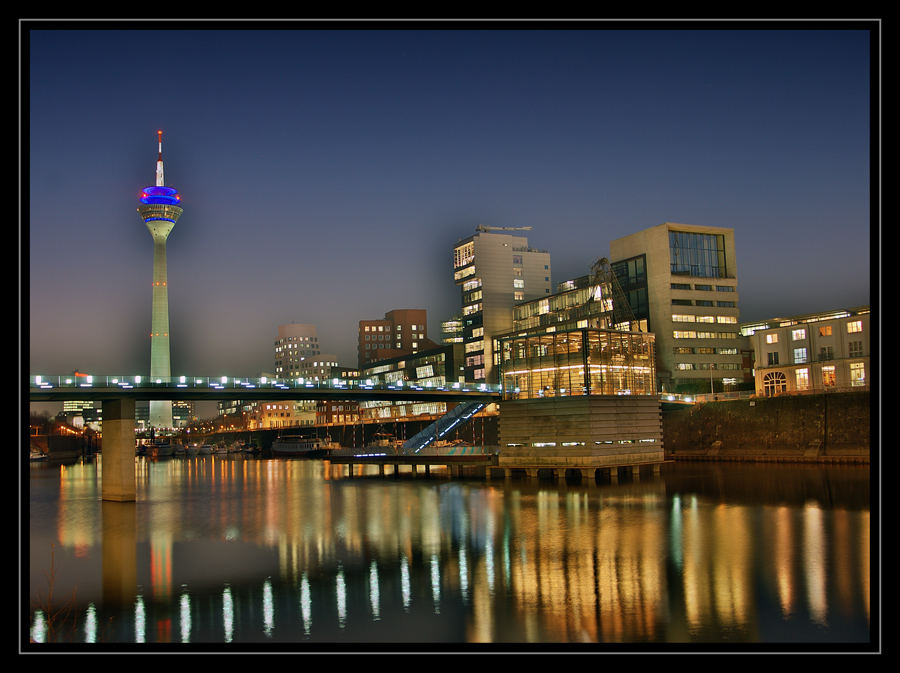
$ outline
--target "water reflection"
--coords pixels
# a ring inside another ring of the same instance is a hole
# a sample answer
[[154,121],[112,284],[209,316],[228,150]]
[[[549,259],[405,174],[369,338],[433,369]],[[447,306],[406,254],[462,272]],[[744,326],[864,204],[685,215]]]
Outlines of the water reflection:
[[100,503],[100,461],[31,471],[31,641],[45,642],[150,643],[326,643],[347,642],[678,643],[867,642],[869,638],[869,542],[868,475],[865,470],[742,466],[675,466],[654,479],[606,485],[451,480],[441,476],[384,478],[363,468],[350,480],[318,461],[201,457],[138,462],[138,503]]

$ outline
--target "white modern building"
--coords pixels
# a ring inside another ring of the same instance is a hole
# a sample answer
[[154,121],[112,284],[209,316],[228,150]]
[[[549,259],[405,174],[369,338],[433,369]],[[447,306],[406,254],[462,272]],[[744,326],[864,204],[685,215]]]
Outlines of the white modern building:
[[508,228],[479,225],[475,234],[457,242],[453,249],[453,265],[454,281],[461,291],[461,312],[465,379],[469,381],[484,381],[494,383],[498,381],[493,337],[512,329],[512,310],[515,303],[549,295],[551,290],[550,252],[530,248],[526,236],[500,232],[527,230],[531,227]]

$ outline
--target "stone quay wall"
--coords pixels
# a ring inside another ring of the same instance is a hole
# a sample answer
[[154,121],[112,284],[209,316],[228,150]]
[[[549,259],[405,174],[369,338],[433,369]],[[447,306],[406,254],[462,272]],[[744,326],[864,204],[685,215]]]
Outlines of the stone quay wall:
[[869,463],[872,422],[870,392],[865,390],[858,392],[848,392],[782,396],[711,402],[689,406],[663,404],[662,419],[666,459],[685,460]]

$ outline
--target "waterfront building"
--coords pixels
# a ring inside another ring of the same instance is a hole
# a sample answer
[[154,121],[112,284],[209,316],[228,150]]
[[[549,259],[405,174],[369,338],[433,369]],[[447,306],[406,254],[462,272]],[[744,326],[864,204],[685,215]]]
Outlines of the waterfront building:
[[741,325],[741,330],[752,342],[755,360],[755,390],[758,395],[772,396],[780,394],[817,393],[838,390],[856,390],[869,388],[871,375],[871,332],[870,309],[866,306],[849,309],[842,309],[783,318],[775,318]]
[[252,405],[244,418],[249,429],[282,429],[296,427],[314,426],[316,422],[316,402],[311,400],[287,401],[282,400],[273,402],[257,402]]
[[[154,247],[152,286],[151,343],[150,377],[165,380],[171,376],[166,246],[168,237],[183,211],[180,204],[181,198],[176,189],[165,185],[162,152],[162,131],[158,131],[158,153],[155,185],[143,189],[140,198],[141,204],[137,210],[152,236]],[[173,428],[172,405],[171,401],[157,401],[151,400],[149,404],[149,423],[152,427],[168,429]]]
[[500,438],[499,466],[511,468],[570,468],[587,469],[625,465],[659,464],[663,461],[661,413],[655,373],[654,334],[584,327],[579,329],[504,335],[500,337],[502,396],[499,424]]
[[174,427],[183,428],[187,426],[196,419],[195,406],[193,401],[174,401],[172,405],[173,421]]
[[[438,345],[427,350],[404,356],[400,356],[374,362],[360,370],[360,379],[377,384],[401,384],[423,388],[444,386],[464,380],[463,345],[459,343]],[[376,400],[359,403],[361,418],[368,420],[394,420],[419,416],[424,414],[441,416],[448,411],[447,402],[419,402],[405,401],[389,402]]]
[[358,366],[360,371],[373,362],[412,354],[438,345],[428,339],[427,326],[427,312],[423,309],[396,309],[386,313],[383,319],[368,319],[359,321],[358,330]]
[[464,324],[461,316],[455,316],[441,323],[442,338],[441,342],[445,344],[456,343],[463,343],[464,339]]
[[343,400],[318,400],[316,403],[316,424],[320,426],[325,425],[350,425],[359,422],[360,418],[359,403],[355,401]]
[[454,280],[461,292],[462,335],[465,353],[464,374],[467,381],[496,383],[499,379],[495,366],[498,355],[494,351],[494,337],[512,329],[512,308],[516,303],[549,295],[551,286],[550,252],[530,248],[526,236],[496,232],[505,231],[530,230],[530,227],[508,228],[479,225],[475,234],[457,242],[452,253]]
[[348,371],[348,367],[340,367],[338,360],[338,356],[334,354],[321,354],[321,353],[297,363],[296,376],[305,380],[318,381],[330,381],[334,378],[341,378],[336,375],[344,371]]
[[640,232],[614,240],[610,244],[611,268],[615,273],[636,319],[647,321],[647,329],[656,335],[657,374],[660,390],[673,392],[700,392],[723,389],[725,385],[742,377],[742,342],[738,324],[739,302],[734,229],[667,222]]
[[303,372],[310,369],[304,365],[307,359],[320,356],[321,350],[315,325],[309,324],[290,323],[278,326],[274,346],[275,378],[291,378],[305,376]]

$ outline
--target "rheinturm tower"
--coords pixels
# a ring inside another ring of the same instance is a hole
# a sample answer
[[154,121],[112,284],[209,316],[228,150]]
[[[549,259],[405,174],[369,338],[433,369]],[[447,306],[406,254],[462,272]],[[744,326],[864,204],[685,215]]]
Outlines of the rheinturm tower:
[[[150,376],[152,380],[159,379],[166,380],[171,376],[170,357],[169,324],[166,250],[167,239],[183,210],[180,206],[180,196],[174,188],[165,186],[162,152],[162,130],[158,134],[158,153],[155,185],[143,189],[140,198],[141,205],[137,209],[152,236],[154,245],[152,292],[151,349]],[[173,428],[172,405],[171,401],[150,401],[149,422],[153,428]]]

